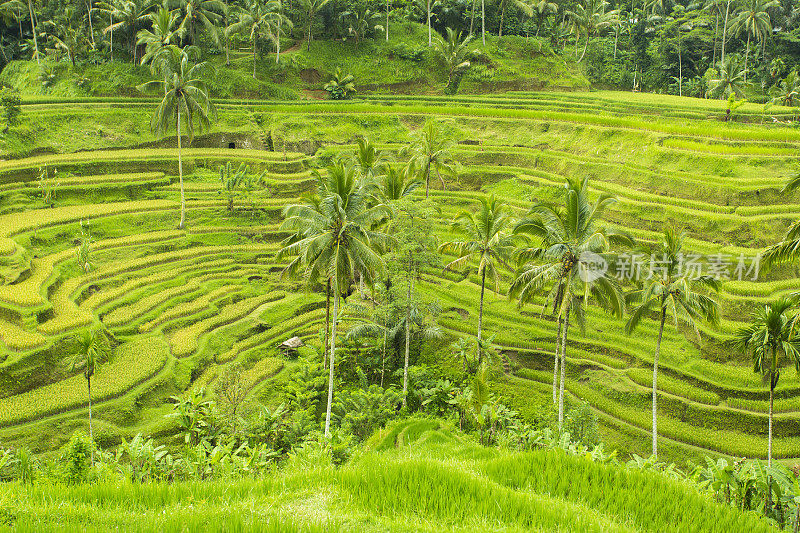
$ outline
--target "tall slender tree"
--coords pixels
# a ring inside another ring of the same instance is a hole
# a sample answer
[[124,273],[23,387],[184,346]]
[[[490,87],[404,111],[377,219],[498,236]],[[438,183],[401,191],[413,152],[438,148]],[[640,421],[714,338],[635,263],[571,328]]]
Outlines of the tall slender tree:
[[362,187],[357,183],[355,171],[349,168],[342,172],[328,172],[327,178],[319,184],[320,200],[318,208],[303,204],[289,205],[284,210],[284,221],[282,228],[293,232],[294,236],[279,252],[278,257],[296,256],[285,271],[291,274],[301,273],[307,281],[323,279],[330,281],[334,301],[332,330],[330,336],[328,400],[326,410],[325,435],[330,436],[330,421],[333,398],[337,320],[339,313],[341,295],[347,291],[357,271],[371,282],[382,277],[385,267],[380,252],[385,249],[390,240],[386,234],[373,229],[380,221],[391,215],[389,209],[383,205],[369,207]]
[[207,87],[202,75],[209,67],[207,63],[199,61],[200,52],[195,46],[182,49],[175,45],[168,45],[166,53],[160,54],[151,64],[151,71],[159,78],[138,86],[143,90],[153,85],[163,88],[164,96],[151,118],[151,130],[160,136],[175,126],[177,140],[181,211],[179,228],[185,228],[185,194],[183,180],[182,151],[182,128],[188,133],[190,141],[193,137],[196,123],[199,130],[209,129],[216,112]]
[[313,38],[313,27],[317,13],[326,5],[327,5],[330,0],[299,0],[298,4],[304,15],[305,32],[307,41],[307,50],[310,50],[310,45]]
[[150,27],[140,30],[137,37],[137,45],[145,45],[145,53],[141,60],[141,64],[148,64],[157,56],[166,50],[169,45],[174,44],[177,40],[179,31],[177,27],[178,14],[170,11],[163,7],[157,11],[146,15],[150,21]]
[[200,27],[204,27],[215,43],[220,44],[220,33],[218,25],[223,21],[223,16],[225,9],[225,4],[219,0],[181,0],[181,19],[179,27],[183,40],[193,45],[197,45],[197,32]]
[[[113,31],[120,31],[127,32],[132,62],[137,64],[137,37],[139,28],[143,26],[146,22],[150,20],[149,14],[155,5],[154,0],[110,0],[100,4],[102,10],[110,14],[112,18],[112,23],[104,29],[104,33],[111,33],[111,38],[113,42]],[[113,22],[114,18],[119,22]]]
[[[81,369],[87,382],[88,400],[88,415],[90,439],[93,443],[92,400],[91,385],[93,377],[98,367],[108,359],[109,353],[108,337],[103,330],[92,329],[86,331],[80,336],[76,338],[76,349],[71,359],[72,370]],[[92,450],[92,464],[94,460],[93,445]]]
[[425,184],[425,198],[429,198],[429,184],[431,171],[434,171],[439,178],[444,189],[445,185],[443,175],[455,175],[455,168],[453,161],[452,152],[455,142],[451,137],[447,136],[440,124],[435,121],[428,121],[418,133],[408,149],[411,162],[421,171]]
[[692,277],[692,273],[683,269],[684,256],[683,251],[684,234],[668,227],[664,230],[662,242],[656,250],[645,249],[644,254],[654,258],[646,277],[643,288],[635,290],[628,297],[628,302],[632,306],[631,315],[625,326],[626,333],[630,335],[637,327],[642,319],[655,313],[659,325],[653,362],[652,393],[652,455],[657,458],[657,402],[659,357],[664,328],[667,318],[671,318],[677,328],[681,321],[693,328],[699,338],[697,322],[705,321],[717,326],[719,322],[719,305],[712,298],[697,289],[705,288],[718,292],[720,285],[719,281],[709,276]]
[[237,33],[246,33],[251,42],[253,49],[253,78],[256,79],[256,72],[257,58],[260,40],[264,39],[274,42],[279,47],[279,36],[281,24],[292,24],[283,13],[281,5],[277,0],[270,0],[265,3],[258,0],[249,0],[245,8],[240,9],[237,13],[238,20],[225,30],[227,36]]
[[508,263],[514,249],[513,241],[510,231],[511,220],[503,204],[492,196],[480,198],[481,206],[477,214],[466,211],[459,214],[453,223],[452,230],[463,237],[463,240],[445,242],[438,248],[441,253],[454,253],[457,258],[446,265],[446,269],[453,269],[461,267],[471,260],[477,263],[477,272],[480,277],[480,294],[477,342],[478,366],[482,363],[482,352],[481,347],[483,323],[484,296],[487,277],[494,282],[495,291],[499,291],[500,271],[501,267],[512,270]]
[[772,466],[772,454],[773,412],[774,391],[780,378],[781,368],[787,363],[792,363],[800,374],[800,337],[798,333],[799,319],[797,314],[790,315],[797,307],[797,299],[781,298],[773,302],[757,309],[752,318],[751,324],[738,330],[730,342],[752,356],[754,371],[761,374],[769,388],[768,453],[768,466]]
[[[612,245],[630,246],[634,243],[628,235],[600,226],[601,218],[605,210],[617,200],[612,196],[603,193],[593,204],[588,197],[588,179],[567,181],[563,208],[547,204],[535,204],[529,214],[515,228],[517,234],[524,234],[541,242],[518,253],[519,261],[523,263],[509,289],[509,298],[518,298],[522,304],[531,301],[535,295],[549,288],[561,330],[561,373],[558,408],[559,432],[563,429],[566,351],[571,315],[578,320],[579,325],[583,326],[584,306],[592,300],[616,316],[622,316],[625,307],[624,296],[615,280],[594,270],[594,264],[610,250]],[[554,383],[558,370],[558,365],[554,366]]]
[[778,0],[744,0],[741,10],[733,23],[734,29],[739,33],[744,32],[747,36],[747,40],[744,65],[744,80],[746,84],[751,37],[763,45],[766,40],[772,33],[772,26],[770,16],[768,10],[779,6]]

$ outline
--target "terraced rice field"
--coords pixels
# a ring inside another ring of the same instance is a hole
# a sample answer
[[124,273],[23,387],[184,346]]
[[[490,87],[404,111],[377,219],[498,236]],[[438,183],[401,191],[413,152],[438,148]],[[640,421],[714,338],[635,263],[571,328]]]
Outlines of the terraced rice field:
[[[24,109],[26,123],[51,122],[53,129],[36,142],[51,153],[0,160],[0,273],[7,284],[0,286],[0,441],[51,448],[84,422],[86,405],[82,379],[60,364],[73,334],[102,320],[121,343],[113,359],[99,374],[96,408],[100,438],[108,442],[132,433],[167,434],[170,430],[164,398],[194,385],[211,386],[224,365],[240,362],[248,369],[253,394],[261,394],[283,365],[274,347],[288,336],[314,337],[324,320],[324,298],[280,277],[281,266],[274,258],[280,242],[280,208],[315,183],[311,171],[339,153],[351,153],[356,135],[367,135],[382,149],[396,154],[426,119],[439,119],[458,140],[459,177],[431,194],[443,209],[437,228],[444,239],[450,221],[461,209],[474,207],[481,193],[493,192],[522,216],[534,200],[554,199],[565,178],[589,176],[592,191],[617,195],[619,201],[607,214],[608,223],[644,241],[655,241],[666,223],[685,227],[692,252],[752,260],[760,249],[780,239],[789,222],[800,216],[800,196],[778,194],[800,159],[800,131],[782,124],[788,113],[764,115],[760,106],[742,106],[733,124],[719,121],[725,110],[720,102],[610,93],[572,95],[521,93],[487,97],[376,97],[353,103],[228,102],[221,107],[217,129],[247,140],[248,149],[229,149],[223,133],[201,138],[185,154],[188,229],[178,231],[177,153],[168,139],[141,147],[152,102],[109,99],[29,102]],[[702,339],[667,326],[662,347],[659,410],[662,450],[674,457],[697,456],[707,452],[765,458],[768,392],[745,358],[719,346],[757,304],[798,289],[794,268],[785,267],[757,278],[727,281],[719,298],[725,313],[720,331],[702,330]],[[632,338],[623,334],[623,322],[590,308],[585,333],[574,332],[568,350],[568,392],[571,399],[588,401],[598,414],[606,443],[646,455],[650,422],[649,379],[656,325],[646,321]],[[521,310],[504,295],[511,273],[507,272],[499,294],[488,293],[483,325],[501,348],[505,372],[493,384],[509,403],[526,416],[550,397],[555,325],[537,303]],[[453,336],[475,335],[479,288],[477,275],[426,271],[419,287],[442,302],[441,326]],[[774,456],[787,460],[800,457],[800,383],[793,370],[784,373],[777,391]],[[217,169],[226,160],[268,172],[268,185],[230,214],[218,186]],[[81,220],[87,221],[94,237],[93,269],[86,275],[76,266],[75,253]],[[91,130],[97,118],[112,113],[126,135],[96,142]],[[44,170],[56,205],[43,206],[38,178]],[[68,144],[53,140],[68,127],[72,137]]]

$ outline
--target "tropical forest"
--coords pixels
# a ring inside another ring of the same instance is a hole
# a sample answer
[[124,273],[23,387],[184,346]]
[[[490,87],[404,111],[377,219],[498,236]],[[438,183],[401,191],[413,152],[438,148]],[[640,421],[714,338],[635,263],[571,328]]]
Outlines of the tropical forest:
[[0,0],[0,532],[800,532],[800,0]]

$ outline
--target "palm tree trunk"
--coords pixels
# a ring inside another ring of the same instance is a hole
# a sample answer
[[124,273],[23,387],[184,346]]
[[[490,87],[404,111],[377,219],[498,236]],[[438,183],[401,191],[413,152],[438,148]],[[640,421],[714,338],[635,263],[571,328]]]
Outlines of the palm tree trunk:
[[431,19],[431,0],[427,0],[426,7],[427,5],[427,20],[428,40],[428,46],[432,45]]
[[110,24],[110,58],[113,63],[113,14],[109,12]]
[[34,14],[32,4],[32,0],[28,0],[28,5],[31,21],[31,25],[34,43],[36,59],[38,64],[40,65],[40,60],[39,53],[37,36],[36,35]]
[[772,439],[773,417],[774,384],[773,377],[774,376],[770,376],[770,404],[769,408],[768,431],[768,467],[771,467],[772,463]]
[[482,43],[485,47],[486,42],[485,39],[485,0],[481,0],[482,18],[481,22],[482,28]]
[[91,377],[87,378],[88,396],[89,422],[90,440],[92,444],[91,455],[91,465],[94,461],[94,442],[93,438],[92,415],[91,390]]
[[479,311],[479,319],[477,337],[478,368],[480,368],[482,361],[482,352],[481,348],[482,332],[482,321],[484,302],[485,284],[486,272],[485,265],[482,269],[481,280],[481,289]]
[[615,60],[617,56],[618,40],[619,32],[617,31],[615,31],[614,50],[614,58]]
[[412,273],[412,277],[407,286],[407,303],[406,316],[405,349],[404,371],[403,386],[403,397],[402,401],[403,407],[406,407],[408,384],[408,373],[410,350],[410,330],[411,302],[412,286],[414,282],[414,277]]
[[561,376],[559,388],[559,401],[558,416],[559,434],[561,434],[563,428],[564,408],[565,375],[566,357],[566,350],[569,322],[569,306],[568,306],[565,313],[566,313],[562,340],[561,355]]
[[330,327],[330,311],[331,289],[331,281],[328,277],[326,285],[326,315],[325,338],[323,369],[327,366],[328,350],[330,335],[329,337]]
[[588,48],[589,40],[589,36],[588,31],[586,35],[585,45],[582,53],[579,59],[578,58],[578,63],[582,62],[584,58]]
[[718,7],[715,11],[715,23],[714,30],[713,51],[712,66],[716,66],[717,48],[718,33],[719,19],[719,10]]
[[[770,468],[772,464],[772,438],[773,416],[773,411],[774,389],[775,385],[774,374],[770,373],[770,400],[768,426],[768,468]],[[768,478],[767,495],[765,509],[765,514],[767,514],[771,511],[772,505],[772,480],[771,475]],[[773,346],[773,362],[776,357],[776,348]]]
[[474,34],[474,23],[476,10],[476,6],[477,0],[472,0],[472,9],[471,13],[470,22],[469,36],[473,36]]
[[383,326],[384,333],[383,340],[382,361],[380,386],[383,387],[384,383],[385,367],[386,354],[387,344],[387,338],[388,332],[387,325],[385,322]]
[[325,433],[326,438],[330,435],[330,426],[331,410],[333,397],[334,377],[336,338],[336,329],[339,300],[338,279],[334,286],[334,304],[333,313],[334,317],[332,325],[332,331],[330,341],[330,359],[329,376],[328,399],[326,410]]
[[556,405],[557,403],[558,376],[559,362],[559,350],[561,346],[561,339],[563,320],[560,315],[558,318],[558,331],[556,339],[555,357],[554,364],[553,392],[552,390],[553,404]]
[[253,79],[256,79],[256,71],[257,49],[257,41],[254,37],[253,42],[253,75],[252,73]]
[[281,23],[279,19],[276,38],[276,63],[279,63],[280,55],[280,43]]
[[682,96],[682,55],[680,33],[680,27],[678,30],[678,44],[679,66],[679,96]]
[[91,43],[93,50],[95,47],[95,41],[93,28],[92,15],[92,0],[87,0],[88,14],[87,14],[90,32]]
[[430,167],[431,163],[429,158],[427,165],[426,164],[425,179],[425,186],[426,184],[425,192],[425,196],[426,200],[428,199],[429,195],[429,185],[430,171]]
[[503,28],[504,14],[506,6],[506,2],[507,1],[503,0],[501,2],[500,10],[501,8],[501,13],[499,27],[498,37],[502,37]]
[[652,398],[652,455],[657,458],[657,381],[660,347],[662,339],[666,316],[666,310],[662,308],[659,330],[656,346],[653,367]]
[[749,56],[750,38],[750,34],[748,31],[745,60],[744,71],[744,81],[745,85],[747,83],[748,65]]
[[179,180],[181,204],[181,214],[180,218],[179,229],[183,229],[185,224],[185,194],[183,181],[182,162],[181,133],[181,126],[180,107],[178,107],[176,124],[177,136],[178,157],[179,163]]
[[390,4],[389,0],[386,0],[386,23],[385,32],[386,40],[388,43],[389,39],[389,18]]
[[724,62],[725,58],[725,49],[727,34],[728,23],[729,17],[729,10],[732,0],[728,0],[726,6],[725,17],[723,26],[723,30],[721,46],[721,61]]

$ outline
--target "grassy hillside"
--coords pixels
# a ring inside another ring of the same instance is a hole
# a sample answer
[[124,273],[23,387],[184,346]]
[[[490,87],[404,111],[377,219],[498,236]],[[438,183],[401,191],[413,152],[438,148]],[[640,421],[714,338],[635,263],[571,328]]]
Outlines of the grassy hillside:
[[399,423],[372,438],[363,453],[337,470],[320,448],[306,447],[291,458],[282,470],[267,477],[171,484],[110,481],[72,487],[46,484],[6,486],[10,491],[0,497],[0,521],[13,524],[16,531],[87,530],[154,531],[408,531],[553,531],[612,532],[773,531],[771,525],[762,517],[719,504],[687,482],[675,481],[661,474],[618,465],[594,462],[591,456],[574,456],[557,447],[525,452],[480,447],[451,428],[432,420],[412,420]]
[[[0,272],[8,283],[0,288],[0,441],[42,450],[59,447],[72,431],[86,426],[85,382],[62,361],[76,332],[102,319],[121,343],[111,362],[97,376],[96,432],[104,446],[134,434],[170,435],[174,430],[165,399],[190,387],[212,386],[227,364],[238,361],[250,374],[249,397],[270,402],[273,391],[295,371],[295,362],[281,358],[275,345],[295,334],[312,343],[325,318],[320,292],[304,295],[299,284],[279,278],[280,208],[314,185],[312,170],[340,153],[352,153],[357,136],[367,134],[382,149],[395,154],[429,118],[440,121],[457,141],[458,178],[432,191],[443,212],[436,222],[439,238],[449,237],[449,223],[462,208],[474,209],[481,193],[495,193],[521,217],[534,200],[557,199],[565,178],[590,176],[592,194],[614,193],[620,200],[607,214],[607,223],[653,243],[666,223],[686,227],[693,252],[752,259],[759,249],[778,240],[800,213],[800,197],[778,193],[788,177],[797,171],[800,131],[763,114],[762,106],[746,105],[736,111],[733,123],[721,123],[722,102],[617,93],[509,93],[490,96],[371,96],[355,102],[224,102],[213,133],[198,138],[186,152],[188,229],[176,230],[178,198],[174,139],[155,140],[147,130],[154,100],[100,99],[29,101],[23,107],[23,123],[4,137],[6,159],[0,162]],[[721,330],[695,333],[667,327],[662,347],[659,416],[664,457],[682,462],[708,454],[765,457],[768,393],[744,356],[720,345],[760,302],[797,290],[794,268],[784,267],[751,279],[726,281],[719,298],[724,310]],[[631,338],[623,334],[623,322],[590,307],[585,333],[570,334],[566,388],[570,404],[588,400],[600,420],[602,437],[610,448],[647,455],[650,423],[648,379],[657,325],[649,320]],[[512,273],[505,271],[498,295],[488,291],[484,326],[502,353],[493,387],[503,400],[530,420],[540,420],[551,390],[555,324],[538,301],[520,311],[504,294]],[[439,349],[411,361],[435,365],[446,375],[453,365],[446,342],[476,333],[479,280],[474,272],[448,273],[426,270],[419,287],[445,310],[438,321],[448,336]],[[800,448],[800,382],[787,367],[776,392],[775,456],[786,462],[796,462]],[[229,213],[218,183],[218,166],[227,160],[267,172],[267,186]],[[84,275],[75,262],[75,240],[87,218],[95,241],[94,270]],[[53,208],[40,199],[46,190],[54,193]]]
[[[417,23],[403,23],[393,27],[389,42],[379,38],[361,41],[313,41],[309,50],[303,43],[284,42],[280,63],[276,63],[273,53],[257,59],[255,80],[253,76],[253,58],[251,49],[232,52],[230,65],[226,65],[225,53],[220,52],[207,58],[216,69],[206,77],[215,98],[252,98],[275,99],[325,98],[324,85],[338,68],[354,75],[359,93],[442,94],[448,75],[441,60],[427,44],[427,29]],[[508,90],[587,90],[589,84],[578,69],[553,53],[544,39],[529,40],[519,37],[498,38],[489,36],[485,47],[477,40],[471,47],[479,52],[461,86],[461,92],[484,93]],[[120,63],[72,66],[67,62],[44,64],[41,68],[33,62],[17,61],[6,66],[0,74],[0,84],[18,87],[24,96],[78,97],[83,96],[141,96],[136,86],[152,78],[147,67]]]

